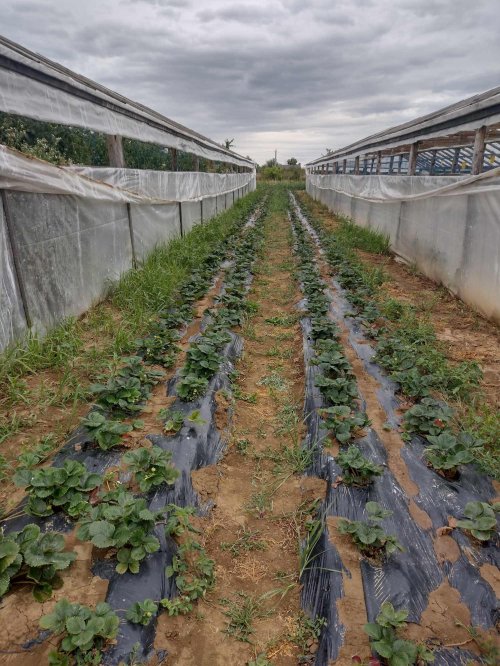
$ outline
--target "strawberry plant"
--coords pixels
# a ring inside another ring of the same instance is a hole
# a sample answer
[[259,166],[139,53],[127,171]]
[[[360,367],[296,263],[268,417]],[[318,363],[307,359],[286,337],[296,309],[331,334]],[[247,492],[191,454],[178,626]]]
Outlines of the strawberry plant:
[[58,572],[69,567],[76,557],[75,552],[64,552],[65,543],[63,535],[55,532],[48,532],[41,534],[40,528],[34,524],[29,524],[21,531],[12,533],[6,536],[0,534],[0,598],[10,589],[12,583],[28,584],[33,586],[32,592],[35,599],[40,602],[48,600],[52,595],[53,589],[63,585]]
[[96,396],[99,404],[103,407],[121,413],[130,414],[142,411],[142,404],[150,395],[152,387],[159,382],[164,373],[156,371],[147,370],[139,357],[131,357],[123,360],[126,364],[116,371],[115,375],[107,379],[106,383],[99,383],[91,385],[90,392]]
[[163,483],[172,485],[178,476],[178,472],[171,463],[172,453],[169,451],[163,451],[159,446],[154,446],[150,448],[140,448],[126,453],[122,459],[129,471],[133,473],[141,491],[148,492],[152,488]]
[[122,435],[132,430],[132,426],[115,420],[107,419],[105,415],[97,411],[93,411],[85,418],[81,422],[83,426],[87,429],[90,441],[97,443],[101,449],[106,450],[119,445],[122,439]]
[[159,541],[152,533],[156,524],[162,520],[165,511],[152,512],[148,509],[146,500],[142,498],[137,498],[122,488],[103,494],[101,502],[95,506],[88,508],[87,512],[79,522],[77,537],[84,541],[91,541],[97,548],[117,548],[117,563],[116,570],[120,575],[128,571],[135,574],[139,572],[140,562],[150,553],[156,552],[160,546]]
[[49,654],[49,664],[56,666],[68,666],[71,662],[80,665],[96,665],[101,663],[103,648],[117,636],[119,624],[119,618],[110,608],[108,604],[103,602],[97,604],[95,610],[77,603],[71,604],[67,599],[63,599],[56,604],[53,612],[40,618],[40,627],[49,630],[61,638],[59,649]]
[[324,373],[329,373],[335,376],[345,376],[351,373],[351,367],[349,362],[343,353],[338,350],[323,350],[313,359],[312,364],[320,366]]
[[363,456],[359,448],[355,446],[350,446],[346,451],[340,452],[335,460],[342,469],[342,474],[344,483],[360,486],[365,486],[371,483],[374,477],[381,475],[383,471],[383,467],[372,462]]
[[314,340],[327,340],[336,339],[339,335],[339,329],[335,323],[326,317],[319,317],[312,320],[311,327],[311,335]]
[[156,333],[152,333],[147,337],[135,341],[138,353],[146,363],[162,365],[167,368],[172,367],[175,361],[177,354],[180,349],[174,342],[180,337],[176,331],[169,331],[161,330]]
[[159,412],[159,417],[164,420],[164,424],[163,429],[165,433],[173,432],[176,433],[181,429],[184,423],[184,415],[182,411],[178,410],[172,410],[163,408]]
[[156,614],[158,610],[158,604],[150,599],[146,599],[142,602],[137,602],[131,605],[127,611],[125,616],[127,620],[135,624],[140,624],[144,626],[148,625]]
[[172,600],[166,599],[161,600],[162,606],[168,610],[169,615],[184,614],[192,610],[193,602],[199,598],[204,596],[207,590],[213,586],[215,565],[214,561],[208,558],[205,549],[196,541],[190,539],[180,546],[177,553],[174,557],[171,565],[167,567],[166,574],[169,578],[175,575],[175,582],[180,595]]
[[180,536],[186,531],[198,532],[191,524],[190,518],[196,513],[194,507],[180,507],[174,504],[169,504],[166,508],[168,512],[168,518],[165,527],[165,532],[170,536]]
[[500,501],[491,505],[485,502],[475,501],[468,502],[464,510],[465,519],[457,520],[456,526],[469,532],[474,537],[483,542],[493,539],[497,532],[497,519],[495,514],[500,512]]
[[396,630],[406,626],[407,611],[396,611],[390,602],[384,602],[375,622],[366,624],[364,630],[372,640],[372,647],[388,666],[411,666],[416,665],[421,666],[434,661],[434,654],[422,644],[417,644],[412,641],[399,638]]
[[389,556],[398,550],[403,551],[402,547],[394,535],[387,535],[383,529],[378,523],[391,515],[393,511],[385,510],[376,502],[367,502],[365,507],[368,514],[368,522],[358,521],[350,521],[342,518],[339,522],[338,529],[340,533],[350,535],[353,541],[362,553],[368,556],[376,559],[383,555]]
[[433,398],[424,398],[405,413],[404,420],[404,428],[407,440],[410,434],[432,435],[433,436],[438,435],[448,428],[453,416],[453,410],[444,403]]
[[370,422],[365,412],[356,411],[346,405],[340,405],[320,410],[320,415],[324,418],[326,427],[331,430],[336,438],[340,443],[344,443],[350,440],[358,430],[368,426]]
[[357,389],[355,381],[344,377],[340,377],[333,379],[320,375],[315,378],[315,386],[318,387],[325,398],[334,405],[347,405],[352,403],[354,399],[358,397]]
[[474,459],[478,449],[482,447],[483,441],[475,439],[470,433],[462,432],[456,436],[449,432],[445,431],[438,435],[428,435],[427,438],[431,445],[424,450],[428,464],[446,478],[455,478],[458,473],[458,469],[460,465],[471,463]]
[[177,395],[180,399],[187,402],[192,401],[204,395],[208,387],[208,379],[191,374],[187,374],[180,379],[176,386]]
[[102,478],[99,474],[89,473],[84,465],[76,461],[66,460],[62,467],[51,467],[34,470],[26,469],[20,469],[13,475],[14,482],[17,486],[26,488],[28,499],[26,510],[29,514],[36,516],[48,516],[60,509],[72,517],[77,517],[86,511],[88,504],[87,494],[102,484]]

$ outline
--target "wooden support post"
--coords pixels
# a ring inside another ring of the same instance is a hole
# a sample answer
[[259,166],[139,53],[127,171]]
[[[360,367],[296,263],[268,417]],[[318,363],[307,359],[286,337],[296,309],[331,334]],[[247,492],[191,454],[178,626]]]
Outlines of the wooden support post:
[[365,176],[368,172],[368,158],[364,158],[363,161],[363,174],[365,174]]
[[399,155],[398,168],[398,174],[401,174],[402,168],[403,158],[403,154]]
[[391,174],[393,173],[394,157],[393,155],[390,156],[389,169],[389,174]]
[[375,159],[376,158],[372,157],[370,167],[370,174],[372,174],[374,170],[374,165]]
[[418,142],[414,142],[416,143],[411,144],[410,149],[407,175],[416,175],[416,170],[418,151]]
[[194,171],[199,171],[200,169],[200,160],[199,156],[195,156],[194,159]]
[[378,175],[380,175],[381,171],[382,155],[381,151],[378,151],[377,154],[376,173]]
[[434,175],[435,169],[436,160],[437,150],[433,150],[430,164],[430,171],[429,169],[430,175]]
[[119,135],[106,135],[106,143],[108,156],[109,166],[114,167],[121,168],[125,167],[125,162],[124,158],[123,149],[122,137]]
[[456,147],[454,150],[454,154],[452,162],[451,171],[452,174],[456,172],[458,167],[461,149],[460,147]]
[[345,174],[347,173],[347,159],[343,159],[342,173]]
[[354,173],[355,175],[359,175],[360,169],[360,157],[358,156],[355,157],[354,169]]
[[476,175],[482,173],[484,157],[486,132],[487,128],[486,126],[482,126],[476,130],[474,143],[471,174]]
[[178,163],[177,159],[178,155],[177,153],[177,149],[170,149],[171,155],[172,156],[171,169],[173,171],[177,171]]

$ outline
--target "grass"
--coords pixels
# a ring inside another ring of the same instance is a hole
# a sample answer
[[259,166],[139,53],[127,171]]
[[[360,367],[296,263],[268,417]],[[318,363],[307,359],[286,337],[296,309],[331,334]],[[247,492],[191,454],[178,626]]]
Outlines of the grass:
[[335,216],[338,221],[338,226],[335,231],[335,236],[339,242],[347,247],[358,249],[376,254],[386,255],[390,255],[390,243],[389,236],[378,231],[357,225],[350,218]]
[[238,535],[236,540],[232,542],[222,542],[220,545],[223,550],[227,550],[235,557],[239,556],[239,554],[257,550],[261,551],[267,548],[266,542],[259,539],[260,532],[257,529],[253,531],[242,527],[238,532]]

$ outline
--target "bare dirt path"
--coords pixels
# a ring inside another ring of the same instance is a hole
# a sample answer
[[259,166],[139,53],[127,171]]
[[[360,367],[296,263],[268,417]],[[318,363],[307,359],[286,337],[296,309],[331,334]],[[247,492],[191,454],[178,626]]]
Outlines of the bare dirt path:
[[279,210],[272,206],[265,224],[265,255],[256,266],[256,275],[249,297],[259,308],[243,329],[244,355],[238,366],[237,395],[231,445],[221,463],[193,473],[193,483],[203,500],[215,503],[208,517],[200,521],[207,553],[216,563],[216,586],[190,616],[175,618],[162,615],[158,623],[156,648],[168,650],[167,664],[185,665],[246,664],[264,654],[275,665],[296,664],[301,653],[308,652],[312,658],[315,648],[313,632],[300,610],[298,572],[299,537],[314,500],[324,496],[324,482],[301,476],[308,462],[301,450],[303,395],[302,341],[295,304],[300,298],[292,273],[290,227],[285,213],[286,195]]

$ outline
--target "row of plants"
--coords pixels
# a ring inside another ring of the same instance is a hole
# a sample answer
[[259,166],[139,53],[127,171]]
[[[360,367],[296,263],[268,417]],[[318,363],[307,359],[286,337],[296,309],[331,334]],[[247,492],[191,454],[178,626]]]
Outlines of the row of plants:
[[[24,512],[37,517],[49,517],[58,511],[77,521],[77,539],[89,541],[97,548],[115,551],[117,573],[138,573],[145,557],[161,548],[155,531],[163,526],[168,537],[177,538],[186,530],[194,532],[188,517],[195,511],[171,505],[157,511],[150,511],[146,498],[136,495],[137,491],[148,493],[163,484],[172,484],[179,475],[171,463],[171,453],[154,446],[127,451],[122,457],[117,469],[105,475],[89,473],[84,465],[74,460],[66,460],[62,466],[36,469],[39,459],[28,460],[15,474],[15,483],[27,491],[27,503],[8,518],[15,519]],[[242,219],[234,232],[179,289],[175,307],[161,313],[152,324],[152,334],[137,341],[138,355],[123,360],[112,376],[90,387],[98,407],[82,420],[89,440],[105,450],[121,445],[123,435],[144,424],[134,419],[142,410],[154,386],[164,377],[162,372],[147,367],[149,363],[170,367],[176,354],[177,329],[192,317],[192,304],[205,293],[228,249],[246,220]],[[36,601],[46,601],[62,583],[59,572],[69,567],[76,557],[75,553],[65,551],[64,535],[53,532],[42,534],[39,527],[30,523],[22,531],[0,536],[0,595],[6,594],[14,583],[31,584]],[[53,664],[100,663],[101,647],[116,635],[119,619],[106,604],[100,604],[93,610],[63,599],[49,616],[42,618],[41,626],[61,635],[59,650],[50,657]],[[166,575],[175,579],[179,596],[172,600],[164,599],[158,601],[171,615],[188,612],[196,599],[203,595],[213,582],[214,564],[207,557],[202,545],[191,537],[179,546]],[[148,600],[132,605],[125,617],[134,623],[142,607],[145,614],[154,602]],[[239,267],[243,268],[244,263],[239,252]],[[247,235],[239,246],[246,247]],[[197,419],[195,412],[187,418]],[[144,613],[139,621],[145,625]]]
[[215,306],[208,311],[208,322],[202,334],[191,343],[186,353],[186,361],[179,374],[179,380],[176,385],[176,391],[179,398],[186,402],[196,400],[205,394],[210,380],[217,372],[223,360],[222,349],[232,339],[228,331],[233,327],[241,324],[254,306],[246,298],[252,266],[257,252],[263,241],[263,225],[264,215],[262,211],[254,224],[249,227],[233,248],[233,263],[226,273],[222,293],[217,297]]
[[[322,371],[315,379],[325,402],[330,403],[331,407],[321,408],[319,412],[324,424],[333,434],[341,446],[352,440],[369,422],[366,413],[360,410],[356,380],[350,364],[343,351],[338,328],[328,317],[330,302],[325,292],[325,284],[320,275],[315,256],[315,249],[310,237],[295,213],[291,214],[296,243],[296,251],[300,260],[298,275],[304,292],[307,298],[306,307],[311,323],[315,355],[312,361]],[[375,502],[367,502],[365,509],[368,516],[368,521],[352,521],[341,519],[338,526],[339,532],[350,536],[363,555],[378,560],[383,556],[389,556],[402,548],[395,536],[386,534],[380,522],[392,515],[391,511],[385,510]],[[383,467],[367,459],[356,445],[341,449],[335,460],[342,470],[342,482],[348,485],[367,486],[383,472]]]
[[[364,324],[367,332],[375,342],[376,350],[375,360],[386,369],[399,386],[402,394],[418,402],[405,413],[403,424],[403,437],[409,440],[413,434],[422,437],[426,443],[423,455],[428,466],[446,479],[457,479],[462,466],[476,462],[482,453],[485,442],[473,432],[459,427],[454,411],[443,399],[436,399],[435,395],[464,398],[476,389],[482,374],[475,361],[451,365],[438,345],[433,328],[408,313],[408,307],[392,299],[381,304],[377,296],[383,279],[379,272],[367,270],[343,236],[326,232],[321,223],[315,216],[308,214],[307,219],[319,237],[328,262],[341,286],[346,290],[353,312]],[[494,537],[496,521],[494,514],[499,510],[498,504],[490,505],[484,502],[469,502],[464,509],[465,520],[459,520],[456,524],[484,542]],[[476,520],[474,527],[470,520]]]

